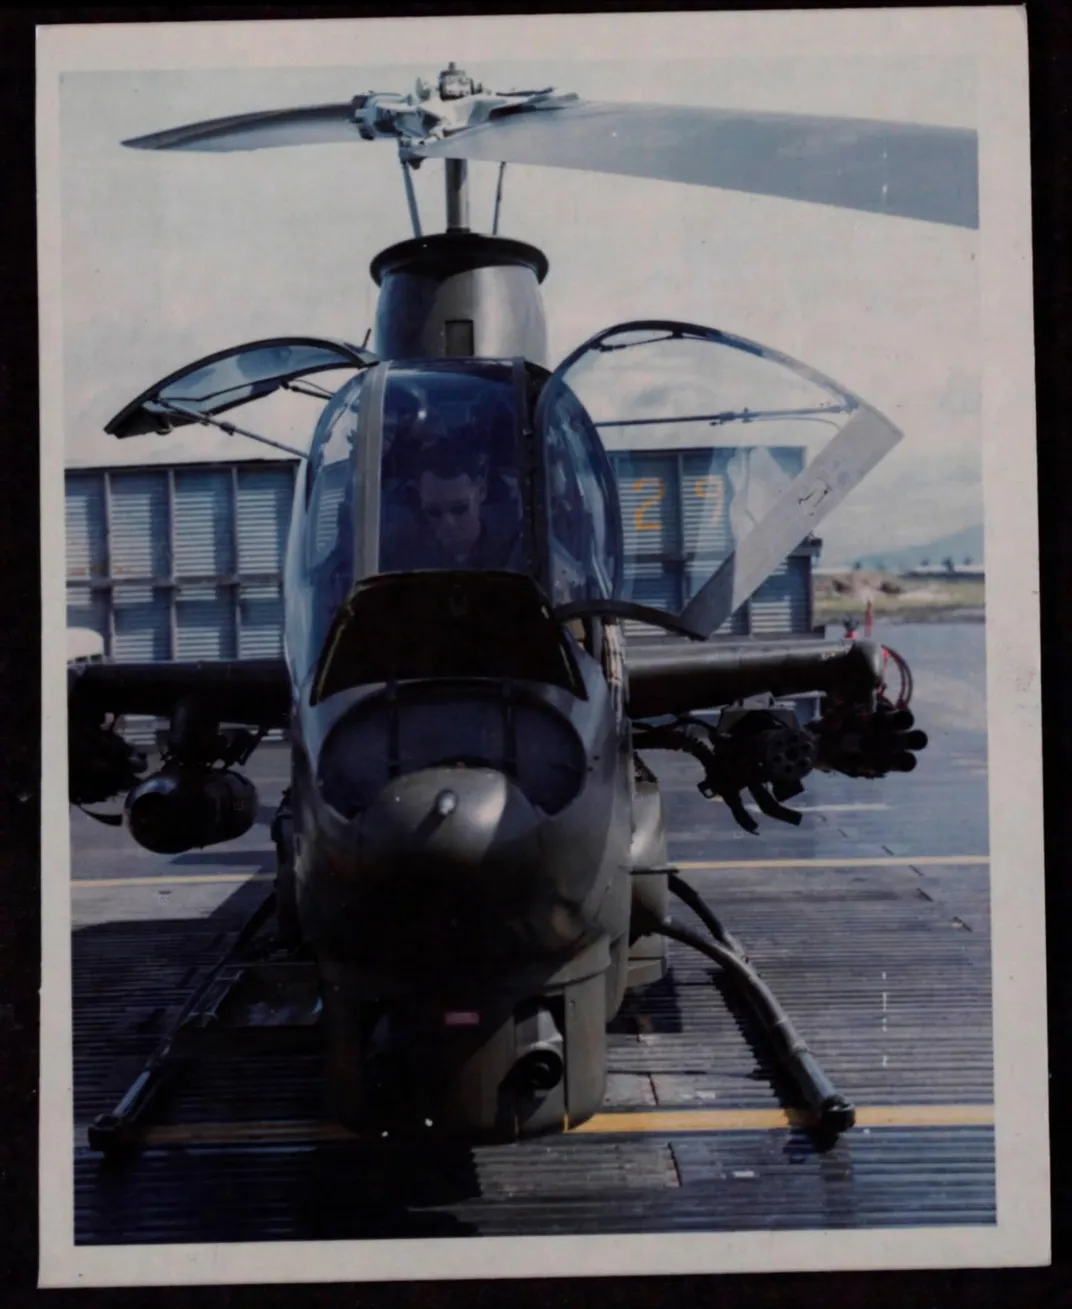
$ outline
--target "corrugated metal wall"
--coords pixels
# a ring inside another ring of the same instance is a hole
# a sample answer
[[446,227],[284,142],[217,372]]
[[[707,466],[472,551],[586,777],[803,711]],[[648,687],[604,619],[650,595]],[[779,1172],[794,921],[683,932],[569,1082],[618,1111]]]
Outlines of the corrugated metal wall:
[[[104,637],[106,655],[119,661],[217,659],[276,656],[282,651],[282,568],[291,509],[294,469],[292,460],[147,468],[69,470],[66,483],[68,625],[93,629]],[[629,594],[637,602],[678,611],[731,548],[729,463],[733,450],[613,452],[621,496]],[[813,549],[797,551],[726,625],[723,632],[771,636],[807,633],[810,622],[810,571]],[[788,472],[795,472],[800,454],[789,449],[775,453]],[[633,623],[634,635],[652,631]]]
[[94,588],[94,583],[107,575],[107,538],[105,526],[104,481],[101,477],[68,475],[66,487],[67,589],[67,623],[69,627],[89,628],[105,636],[107,646],[108,618],[105,593]]
[[238,614],[237,653],[240,658],[260,658],[278,655],[282,649],[283,610],[281,576],[292,503],[293,476],[284,477],[275,469],[244,469],[236,472],[238,574],[242,579]]
[[[222,465],[69,470],[66,477],[67,577],[67,626],[90,628],[103,636],[106,656],[120,662],[209,660],[275,656],[282,652],[282,567],[292,503],[294,464],[290,461]],[[150,741],[157,724],[150,719],[130,719],[127,734],[141,742]]]
[[[679,611],[734,547],[730,511],[733,495],[728,466],[738,452],[735,448],[637,452],[615,451],[610,455],[620,490],[626,558],[626,596],[636,602]],[[722,635],[770,637],[811,634],[811,566],[818,547],[806,544],[796,551],[720,629]],[[790,478],[803,469],[804,451],[795,447],[771,448],[771,457]],[[660,629],[637,623],[626,623],[627,634],[634,637],[666,636]]]
[[174,586],[174,659],[182,660],[234,658],[236,653],[234,601],[230,581],[235,575],[235,519],[231,469],[176,469],[170,471],[172,551]]
[[290,460],[264,463],[124,469],[70,470],[66,478],[68,626],[90,627],[104,637],[106,655],[118,661],[162,661],[274,656],[282,651],[282,567],[292,499],[294,465]]

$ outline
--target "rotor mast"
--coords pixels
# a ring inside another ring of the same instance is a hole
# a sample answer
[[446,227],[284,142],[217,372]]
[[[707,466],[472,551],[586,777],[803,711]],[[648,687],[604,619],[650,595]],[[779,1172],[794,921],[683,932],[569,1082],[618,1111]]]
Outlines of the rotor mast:
[[469,227],[468,165],[466,160],[449,158],[445,160],[446,170],[446,228],[448,232],[467,232]]
[[[481,119],[489,103],[500,104],[506,97],[490,93],[452,61],[438,76],[435,87],[419,79],[406,107],[405,131],[398,127],[400,154],[414,238],[379,252],[369,271],[380,290],[374,330],[374,352],[383,359],[471,357],[520,357],[545,367],[547,352],[546,322],[540,286],[548,270],[546,257],[531,245],[498,236],[502,191],[502,166],[498,175],[492,236],[471,231],[468,160],[450,157],[444,158],[445,231],[422,235],[409,168],[419,167],[422,159],[411,152],[416,131],[427,131],[434,120],[454,130]],[[387,134],[368,107],[367,132]],[[521,100],[535,93],[509,93]]]
[[[447,158],[445,164],[446,231],[451,232],[467,232],[469,228],[468,162],[463,159]],[[458,68],[454,61],[450,61],[446,69],[440,72],[437,89],[440,100],[446,102],[464,99],[483,89],[463,70]]]

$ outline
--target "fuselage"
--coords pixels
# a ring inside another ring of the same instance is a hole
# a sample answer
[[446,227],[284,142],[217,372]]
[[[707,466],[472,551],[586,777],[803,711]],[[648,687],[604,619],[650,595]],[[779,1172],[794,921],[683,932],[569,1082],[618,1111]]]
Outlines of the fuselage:
[[[534,680],[530,648],[522,653],[504,631],[499,669],[517,666],[517,679],[485,667],[472,676],[417,677],[361,683],[323,696],[296,686],[292,722],[292,790],[297,890],[304,933],[320,954],[351,965],[368,995],[387,1000],[425,992],[465,1007],[466,994],[561,970],[601,942],[612,952],[623,949],[629,927],[632,760],[629,725],[616,709],[601,664],[549,619],[547,644],[559,643],[574,676],[554,682]],[[456,575],[414,577],[422,603],[435,610],[437,589],[448,597],[468,580]],[[383,632],[378,641],[416,639],[413,632]],[[469,579],[486,591],[487,578]],[[353,639],[361,640],[359,611]]]
[[[524,995],[584,975],[603,976],[612,1008],[621,1002],[629,931],[633,772],[629,722],[602,626],[562,624],[553,605],[612,591],[621,560],[611,472],[593,431],[581,434],[589,461],[599,461],[599,503],[563,457],[553,466],[559,496],[546,494],[550,471],[528,434],[544,373],[520,360],[441,360],[419,365],[377,364],[343,388],[327,406],[296,485],[286,574],[286,656],[292,684],[292,788],[296,893],[304,936],[322,958],[347,968],[348,984],[376,1002],[423,995],[462,1008],[489,988]],[[469,514],[470,558],[456,558]]]

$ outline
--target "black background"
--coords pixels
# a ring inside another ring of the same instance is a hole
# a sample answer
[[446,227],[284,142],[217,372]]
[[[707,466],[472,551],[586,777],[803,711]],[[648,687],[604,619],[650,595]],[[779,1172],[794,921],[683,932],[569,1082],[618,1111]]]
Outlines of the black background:
[[1069,276],[1072,84],[1072,4],[1067,0],[1028,0],[1032,127],[1033,212],[1045,783],[1053,1232],[1052,1268],[901,1273],[570,1279],[289,1286],[37,1291],[37,1089],[38,1067],[40,740],[40,595],[37,275],[34,138],[34,27],[52,24],[547,12],[836,7],[780,4],[599,4],[582,5],[232,6],[51,8],[13,7],[0,16],[0,756],[0,1306],[63,1305],[88,1298],[119,1309],[149,1303],[167,1306],[357,1306],[438,1308],[504,1304],[545,1309],[714,1305],[774,1309],[792,1306],[910,1306],[914,1309],[1072,1304],[1072,1186],[1067,1125],[1072,1089],[1068,1049],[1072,988],[1065,937],[1069,929],[1072,735],[1072,444],[1067,430],[1072,403],[1072,287]]

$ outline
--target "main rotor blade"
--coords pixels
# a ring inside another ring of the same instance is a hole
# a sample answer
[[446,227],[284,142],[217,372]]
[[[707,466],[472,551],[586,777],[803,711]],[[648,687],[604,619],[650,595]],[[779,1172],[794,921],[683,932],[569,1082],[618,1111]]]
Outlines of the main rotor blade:
[[574,101],[568,104],[512,112],[413,149],[420,156],[530,164],[621,174],[793,199],[972,228],[978,227],[978,145],[975,131],[893,122],[723,110],[715,108]]
[[220,152],[303,145],[328,144],[361,140],[354,118],[355,101],[341,103],[259,112],[198,122],[123,141],[126,147],[154,150],[184,150]]
[[902,433],[876,412],[864,406],[778,498],[775,504],[688,603],[679,618],[697,635],[707,638],[714,633],[758,589],[762,583],[902,438]]

